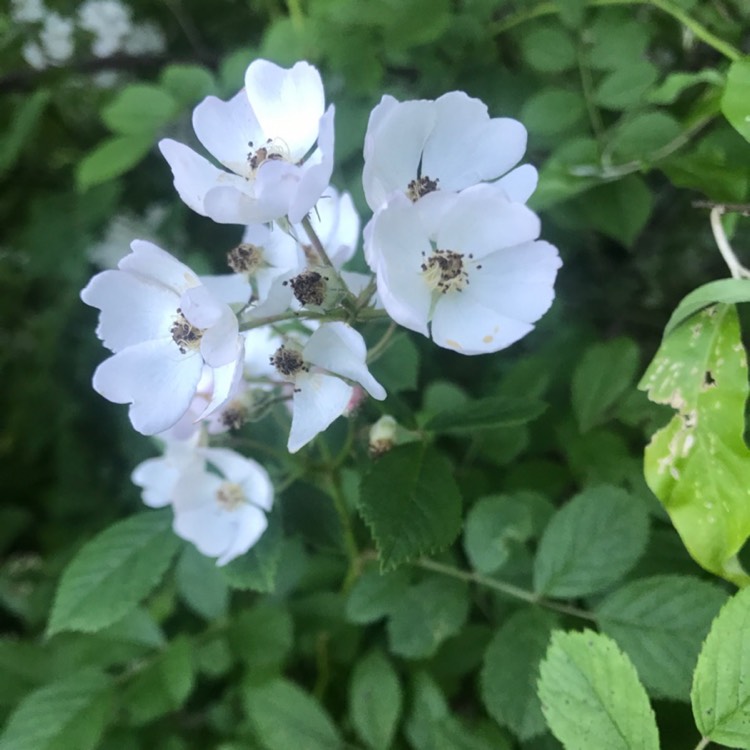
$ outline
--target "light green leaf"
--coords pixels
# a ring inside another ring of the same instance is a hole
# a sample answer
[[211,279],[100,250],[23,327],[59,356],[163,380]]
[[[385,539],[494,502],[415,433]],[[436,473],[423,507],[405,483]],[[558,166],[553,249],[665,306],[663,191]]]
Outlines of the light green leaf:
[[658,151],[672,142],[682,134],[683,128],[677,120],[664,112],[658,111],[642,112],[631,118],[624,120],[616,129],[610,141],[610,149],[615,156],[624,160],[642,159],[646,162]]
[[371,369],[373,375],[386,389],[390,393],[395,393],[416,389],[419,363],[419,354],[415,344],[410,337],[404,334],[397,334],[384,353],[373,362]]
[[728,71],[726,85],[721,102],[721,108],[722,112],[731,124],[746,140],[750,141],[750,60],[742,59],[733,62]]
[[554,515],[541,538],[534,564],[534,589],[537,593],[559,597],[576,597],[603,591],[626,575],[644,551],[648,535],[648,517],[643,505],[626,491],[610,485],[589,488],[575,497]]
[[268,515],[268,527],[258,542],[246,553],[220,568],[221,573],[225,576],[230,587],[243,590],[252,590],[262,593],[267,593],[274,590],[283,541],[280,512],[277,508]]
[[186,545],[176,567],[175,574],[178,591],[180,596],[187,605],[198,614],[208,620],[216,619],[226,613],[229,601],[229,593],[226,578],[219,570],[215,561],[203,555],[192,545]]
[[709,68],[696,72],[680,72],[670,73],[662,83],[648,94],[647,99],[649,103],[665,105],[674,103],[683,92],[692,87],[701,83],[705,83],[711,86],[721,86],[724,80],[722,74],[717,70]]
[[536,689],[536,681],[540,661],[546,652],[551,634],[557,623],[555,616],[541,610],[528,608],[513,614],[496,633],[486,651],[482,667],[480,687],[482,700],[490,715],[500,724],[507,727],[522,740],[527,740],[544,732],[546,727]]
[[390,649],[393,653],[406,658],[415,659],[427,658],[433,655],[439,646],[445,639],[458,633],[466,622],[469,607],[468,588],[464,582],[435,576],[431,577],[408,589],[390,615],[387,626]]
[[179,546],[179,539],[172,533],[170,512],[145,512],[116,523],[87,543],[75,556],[62,575],[53,606],[48,629],[49,635],[66,630],[94,632],[114,623],[136,607],[160,582]]
[[595,102],[604,108],[615,110],[625,110],[636,105],[644,99],[647,91],[651,88],[658,78],[658,67],[645,60],[641,60],[616,69],[608,74],[597,88],[595,92]]
[[292,682],[281,678],[259,685],[249,684],[244,691],[245,708],[257,736],[265,750],[289,750],[293,747],[308,750],[335,750],[342,747],[342,742],[335,725],[317,701]]
[[369,527],[377,546],[382,570],[392,569],[405,562],[448,546],[459,534],[461,522],[461,497],[450,466],[445,458],[434,449],[422,443],[412,443],[395,448],[375,462],[362,480],[358,509]]
[[174,64],[166,67],[162,72],[160,79],[161,84],[181,105],[193,105],[216,90],[216,83],[211,71],[199,65]]
[[253,675],[265,675],[280,669],[294,644],[293,620],[287,610],[271,604],[259,604],[251,609],[244,611],[235,618],[228,630],[229,642],[235,654],[246,663]]
[[187,637],[180,636],[169,644],[166,649],[127,682],[122,692],[122,696],[129,722],[135,725],[145,724],[158,717],[181,708],[192,691],[195,677],[195,669],[193,661],[193,645]]
[[599,69],[614,70],[625,67],[643,58],[649,43],[649,30],[647,25],[634,20],[625,20],[605,13],[599,15],[589,32],[593,42],[588,57],[591,66]]
[[116,136],[103,141],[92,151],[87,154],[77,166],[76,175],[76,183],[78,190],[82,192],[93,186],[113,179],[127,172],[144,158],[154,144],[154,137],[151,133],[138,135]]
[[85,670],[48,684],[30,693],[24,698],[11,715],[0,738],[0,750],[93,750],[98,744],[111,710],[111,680],[103,674],[92,670]]
[[572,29],[576,29],[581,26],[585,16],[585,11],[587,3],[586,0],[553,0],[559,14],[560,18],[564,25]]
[[629,660],[608,637],[590,631],[568,633],[554,632],[547,654],[540,667],[539,694],[544,715],[551,730],[567,750],[591,750],[596,747],[611,750],[659,750],[659,738],[655,717],[644,688],[640,683],[635,669]]
[[424,429],[439,432],[459,433],[481,429],[513,426],[527,423],[534,420],[546,410],[547,406],[543,401],[535,398],[492,396],[471,401],[439,412],[426,421]]
[[702,309],[715,303],[734,304],[744,302],[750,302],[750,279],[741,279],[727,278],[709,282],[692,291],[680,302],[670,318],[665,328],[664,337],[668,336],[678,325]]
[[542,136],[557,136],[567,132],[583,118],[586,110],[584,98],[578,93],[555,87],[538,90],[527,100],[522,109],[520,118],[530,132]]
[[391,746],[401,712],[403,696],[398,676],[391,662],[379,652],[374,651],[357,662],[353,670],[350,687],[349,702],[351,721],[360,738],[373,750],[386,750]]
[[371,568],[363,573],[357,580],[349,593],[346,605],[346,620],[355,624],[370,624],[390,614],[397,606],[407,589],[409,581],[408,572],[402,569],[389,573],[381,573],[375,568]]
[[711,583],[687,576],[661,575],[635,581],[627,584],[609,596],[596,607],[596,615],[601,629],[616,640],[618,644],[633,661],[644,684],[655,697],[687,701],[690,690],[691,679],[702,641],[708,632],[711,622],[726,599],[726,593]]
[[742,344],[735,306],[720,304],[706,309],[683,322],[665,339],[639,385],[652,401],[669,405],[678,412],[669,423],[654,435],[645,452],[644,472],[648,485],[664,506],[691,556],[708,571],[739,583],[750,581],[735,558],[750,534],[750,454],[743,437],[745,427],[744,412],[748,393],[746,353]]
[[149,136],[153,142],[158,129],[170,121],[179,111],[179,104],[169,92],[154,85],[138,83],[129,85],[122,89],[113,101],[102,110],[102,118],[111,131],[119,135],[130,135]]
[[746,588],[738,593],[724,605],[713,624],[700,653],[693,680],[691,699],[696,725],[703,736],[710,738],[712,742],[734,748],[750,748],[750,681],[746,678],[750,670],[750,589]]
[[572,383],[572,408],[580,429],[584,432],[606,421],[609,412],[626,390],[634,382],[639,363],[639,352],[637,344],[631,339],[621,337],[604,343],[598,343],[591,346],[584,352],[573,374]]
[[524,492],[517,495],[504,495],[489,497],[479,500],[472,508],[467,517],[464,532],[464,547],[473,568],[480,573],[487,574],[497,571],[508,559],[515,545],[527,541],[533,534],[532,507],[524,501]]
[[531,67],[542,72],[561,72],[576,67],[576,50],[569,34],[563,29],[558,26],[539,26],[521,35],[521,50],[524,58]]

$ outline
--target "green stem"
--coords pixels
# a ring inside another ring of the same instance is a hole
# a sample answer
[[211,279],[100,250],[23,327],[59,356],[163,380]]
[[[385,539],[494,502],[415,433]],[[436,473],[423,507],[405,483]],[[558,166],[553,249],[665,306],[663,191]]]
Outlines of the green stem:
[[286,0],[286,3],[289,15],[293,25],[297,30],[301,29],[304,24],[304,15],[302,11],[301,5],[299,0]]
[[581,86],[592,131],[596,139],[600,158],[602,157],[603,153],[604,134],[605,130],[601,115],[594,99],[594,87],[586,53],[582,40],[579,38],[576,50],[578,67]]
[[696,746],[694,750],[703,750],[710,744],[711,740],[707,737],[703,737]]
[[386,349],[393,335],[397,328],[395,321],[392,321],[383,335],[380,339],[368,352],[366,361],[369,363],[376,361]]
[[[669,15],[688,29],[699,39],[729,59],[735,61],[741,58],[741,52],[717,36],[674,4],[669,0],[588,0],[587,5],[591,7],[625,6],[634,5],[649,5]],[[514,14],[507,18],[492,25],[492,33],[501,34],[533,19],[550,15],[556,15],[559,11],[559,4],[554,2],[542,2],[534,8]]]
[[596,622],[596,617],[593,613],[574,607],[542,598],[532,592],[509,583],[475,573],[469,572],[428,559],[424,558],[415,563],[418,567],[472,583],[490,588],[531,604],[537,605],[561,613]]

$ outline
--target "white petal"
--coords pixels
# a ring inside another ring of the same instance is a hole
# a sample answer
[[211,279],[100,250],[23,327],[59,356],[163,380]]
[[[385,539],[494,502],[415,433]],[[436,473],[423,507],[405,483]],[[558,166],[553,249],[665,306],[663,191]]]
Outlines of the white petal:
[[512,170],[499,180],[493,183],[493,185],[502,189],[511,201],[522,203],[526,203],[536,189],[538,182],[538,172],[532,165],[524,164]]
[[439,299],[433,315],[431,327],[432,338],[439,346],[457,351],[462,354],[471,355],[494,352],[506,347],[524,336],[533,329],[533,325],[505,317],[482,305],[464,291],[446,294]]
[[544,241],[536,241],[498,251],[483,258],[481,264],[482,268],[474,270],[471,274],[470,293],[480,302],[498,313],[517,320],[532,323],[538,320],[549,308],[554,298],[553,286],[557,272],[561,264],[556,248]]
[[313,145],[318,136],[318,125],[325,106],[323,86],[319,73],[313,66],[305,62],[299,62],[288,70],[266,60],[255,60],[247,69],[245,77],[245,87],[248,99],[266,137],[282,142],[289,150],[291,159],[296,161],[302,158]]
[[[424,147],[435,123],[435,102],[418,100],[399,103],[395,107],[389,99],[384,105],[388,112],[382,117],[377,112],[379,105],[372,112],[367,134],[369,156],[364,160],[363,183],[366,200],[372,210],[376,211],[385,203],[394,191],[405,191],[412,180],[416,178]],[[371,131],[370,126],[374,124],[375,129]]]
[[190,324],[198,328],[205,329],[215,325],[221,318],[228,307],[217,301],[205,286],[199,285],[186,291],[180,298],[180,308],[183,315]]
[[293,454],[330,425],[346,409],[354,389],[337,377],[319,373],[312,373],[297,376],[293,398],[292,424],[287,449]]
[[268,523],[265,513],[257,507],[250,505],[236,510],[237,517],[234,538],[231,543],[217,560],[217,565],[222,566],[239,556],[247,552],[260,538],[266,530]]
[[214,464],[228,480],[242,485],[246,497],[249,502],[266,510],[270,510],[273,502],[273,487],[267,472],[260,464],[229,449],[219,448],[203,449],[202,453],[210,463]]
[[509,202],[504,194],[493,186],[481,184],[462,191],[454,204],[443,216],[436,238],[438,248],[472,254],[478,258],[496,250],[532,240],[539,236],[540,222],[537,216],[523,204]]
[[267,209],[260,205],[254,193],[255,187],[254,182],[247,182],[243,180],[244,185],[218,185],[207,190],[204,197],[204,214],[217,223],[230,224],[250,224],[271,221],[276,217],[272,216],[269,218]]
[[174,291],[153,280],[120,271],[109,270],[98,274],[92,278],[81,293],[81,298],[86,304],[101,309],[96,334],[111,351],[118,351],[142,341],[161,338],[169,334],[179,303],[179,297]]
[[203,360],[197,353],[181,354],[171,338],[144,342],[122,350],[100,364],[94,375],[93,386],[102,396],[115,403],[131,403],[129,417],[135,429],[145,435],[152,435],[165,431],[176,423],[189,409],[201,375]]
[[249,144],[253,143],[256,149],[264,142],[263,133],[248,102],[245,91],[241,89],[228,103],[213,96],[206,97],[193,111],[193,127],[198,138],[206,149],[220,162],[229,169],[239,175],[249,176],[250,172],[248,156],[253,149]]
[[147,506],[156,508],[165,506],[171,503],[173,489],[181,474],[181,469],[176,463],[168,461],[165,457],[148,459],[136,466],[131,475],[132,482],[142,488],[142,499]]
[[360,383],[375,399],[382,400],[386,397],[385,389],[373,377],[369,372],[366,365],[367,349],[363,338],[354,328],[342,322],[334,322],[321,325],[312,335],[302,351],[306,361],[353,381]]
[[142,275],[153,279],[181,294],[189,288],[199,285],[199,280],[196,274],[186,265],[182,263],[169,253],[150,242],[143,240],[132,240],[131,245],[132,252],[122,258],[118,264],[118,268],[125,271]]
[[240,274],[233,273],[231,274],[201,276],[200,281],[210,292],[216,299],[228,305],[238,304],[243,305],[247,303],[250,299],[252,294],[252,290],[245,276]]
[[212,368],[213,380],[213,388],[210,400],[203,411],[198,415],[197,419],[203,419],[216,411],[234,396],[243,371],[244,349],[244,340],[238,336],[235,352],[231,361],[224,365]]

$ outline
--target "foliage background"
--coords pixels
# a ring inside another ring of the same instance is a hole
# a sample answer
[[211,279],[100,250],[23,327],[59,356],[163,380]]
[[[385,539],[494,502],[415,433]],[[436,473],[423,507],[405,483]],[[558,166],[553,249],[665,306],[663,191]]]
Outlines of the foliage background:
[[[24,33],[0,10],[0,179],[0,373],[0,469],[5,491],[0,513],[0,717],[19,716],[20,707],[63,700],[53,735],[28,739],[28,748],[200,748],[285,750],[295,744],[305,748],[552,748],[533,685],[552,627],[597,626],[612,635],[635,663],[655,705],[664,748],[692,747],[697,740],[688,705],[689,677],[710,622],[729,590],[693,564],[642,477],[643,445],[670,414],[634,388],[679,298],[704,282],[727,275],[699,201],[747,201],[750,147],[719,110],[729,59],[747,49],[750,14],[743,0],[560,0],[536,3],[506,0],[306,0],[204,3],[193,0],[131,3],[136,18],[153,18],[168,35],[167,53],[96,60],[82,38],[67,65],[34,72],[19,57]],[[142,511],[128,473],[156,449],[132,431],[123,408],[105,402],[90,387],[90,376],[104,352],[94,337],[95,312],[82,306],[77,295],[95,269],[91,253],[116,215],[132,217],[135,237],[150,206],[164,206],[156,232],[162,244],[200,271],[220,271],[224,251],[239,239],[239,228],[219,227],[187,210],[175,197],[168,168],[152,145],[164,134],[190,141],[189,111],[205,93],[234,94],[254,56],[288,65],[301,58],[320,66],[329,101],[336,102],[337,186],[351,190],[362,210],[361,147],[369,111],[385,92],[406,100],[462,89],[486,102],[492,115],[518,117],[529,129],[528,161],[542,167],[540,187],[532,202],[563,259],[555,306],[532,335],[506,352],[468,360],[404,333],[377,363],[375,372],[391,394],[382,408],[410,427],[480,396],[543,400],[547,409],[489,429],[438,434],[429,450],[406,446],[387,465],[404,483],[358,485],[358,475],[378,470],[366,453],[366,425],[379,415],[374,405],[292,463],[272,448],[284,445],[271,417],[242,436],[240,448],[267,464],[285,487],[278,497],[283,537],[230,582],[190,549],[179,544],[174,563],[144,601],[108,627],[45,635],[60,574],[82,545],[116,520]],[[455,479],[461,513],[434,487],[438,537],[455,544],[429,559],[414,555],[394,573],[378,575],[372,533],[395,537],[399,518],[372,521],[381,500],[409,485],[412,466],[444,470]],[[651,595],[653,620],[625,611],[624,598]],[[571,565],[579,584],[554,583],[561,566]],[[21,749],[11,724],[0,740],[2,750]],[[549,606],[528,603],[518,591],[547,595]],[[117,71],[113,86],[98,85],[102,71]],[[134,84],[150,86],[147,101],[132,93]],[[75,2],[54,7],[72,14]]]

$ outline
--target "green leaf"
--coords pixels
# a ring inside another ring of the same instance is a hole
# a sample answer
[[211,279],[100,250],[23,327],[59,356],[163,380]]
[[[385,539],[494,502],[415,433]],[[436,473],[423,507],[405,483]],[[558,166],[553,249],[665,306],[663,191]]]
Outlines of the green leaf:
[[709,282],[692,291],[680,302],[670,318],[665,328],[664,337],[668,336],[677,326],[700,310],[715,303],[733,304],[750,301],[750,279],[741,279],[727,278]]
[[94,670],[85,670],[44,686],[30,693],[24,698],[11,715],[0,738],[0,750],[93,750],[97,747],[110,713],[112,697],[110,678]]
[[683,128],[676,119],[661,111],[650,111],[641,113],[622,122],[615,131],[610,142],[610,148],[613,154],[619,158],[628,160],[641,159],[647,162],[653,155],[682,135]]
[[161,84],[180,104],[191,106],[206,96],[215,92],[216,88],[216,82],[211,72],[202,66],[196,65],[173,64],[166,67],[162,72],[160,79]]
[[216,619],[227,613],[229,600],[229,592],[225,576],[220,572],[214,560],[204,556],[192,545],[185,545],[175,570],[177,587],[181,598],[195,612],[208,620]]
[[662,105],[673,104],[683,92],[692,87],[701,83],[705,83],[711,86],[719,86],[723,84],[724,80],[720,72],[711,68],[696,72],[680,72],[670,73],[662,83],[648,94],[647,99],[649,103]]
[[626,110],[636,105],[643,100],[647,92],[654,84],[658,77],[658,68],[650,62],[643,60],[618,68],[608,74],[596,89],[594,98],[597,104],[603,108],[615,110]]
[[691,694],[692,707],[697,727],[703,736],[710,738],[712,742],[736,748],[750,748],[750,682],[747,678],[750,668],[750,589],[746,588],[738,593],[725,604],[713,624],[700,653],[694,676]]
[[427,658],[433,655],[441,643],[447,638],[457,634],[465,624],[469,609],[468,588],[464,582],[440,577],[430,577],[407,590],[390,614],[387,626],[390,649],[393,653],[406,658],[415,659]]
[[524,501],[524,492],[517,495],[503,495],[484,498],[478,501],[472,508],[467,517],[464,532],[464,547],[474,570],[484,574],[494,573],[507,562],[515,546],[526,541],[532,536],[533,530],[532,507]]
[[634,382],[639,364],[639,352],[637,344],[631,339],[621,337],[604,343],[597,343],[589,347],[582,356],[573,374],[572,383],[572,409],[581,431],[585,432],[605,422],[612,408],[628,388]]
[[135,725],[145,724],[160,716],[180,709],[186,701],[192,690],[195,678],[195,669],[193,661],[193,645],[187,637],[180,636],[169,644],[160,654],[127,682],[122,691],[122,697],[129,722]]
[[567,132],[583,118],[586,110],[584,98],[578,93],[556,87],[538,90],[527,100],[522,109],[520,118],[530,132],[542,136],[558,136]]
[[170,514],[166,512],[145,512],[116,523],[87,543],[76,555],[63,573],[54,602],[48,628],[49,635],[66,630],[94,632],[114,623],[136,607],[160,582],[179,546],[179,540],[172,531]]
[[649,42],[649,31],[647,25],[634,20],[624,20],[605,13],[598,16],[588,34],[593,43],[588,56],[591,66],[598,69],[613,70],[628,66],[633,63],[642,60]]
[[251,590],[263,593],[267,593],[274,590],[283,541],[281,523],[280,511],[276,508],[268,516],[268,527],[258,542],[246,553],[220,568],[230,587],[243,590]]
[[596,607],[596,615],[601,629],[616,640],[618,644],[632,660],[649,692],[659,698],[687,701],[690,690],[691,679],[702,641],[708,632],[711,622],[726,599],[726,593],[711,583],[686,576],[660,575],[627,584],[609,596]]
[[555,616],[538,609],[527,608],[514,613],[495,634],[485,653],[480,680],[481,699],[490,715],[500,724],[507,727],[522,740],[527,740],[544,732],[546,727],[539,699],[536,692],[536,681],[539,665],[547,649],[551,634],[557,623]]
[[576,597],[603,591],[626,575],[644,551],[648,535],[648,517],[643,505],[627,492],[614,486],[602,485],[587,489],[575,497],[554,515],[541,538],[534,564],[534,589],[537,593],[559,597]]
[[644,689],[631,662],[608,637],[589,631],[577,633],[558,632],[553,633],[551,644],[540,667],[539,692],[543,713],[552,732],[567,750],[590,750],[595,747],[610,750],[659,750],[658,730],[653,712]]
[[525,33],[521,38],[521,50],[525,60],[533,68],[542,72],[553,73],[568,70],[576,66],[576,51],[570,36],[565,30],[557,26],[539,26]]
[[561,20],[568,28],[575,29],[579,28],[584,20],[586,7],[587,3],[586,0],[553,0],[559,14]]
[[728,71],[726,84],[721,101],[721,111],[731,124],[746,140],[750,141],[750,60],[743,59],[733,62]]
[[390,614],[396,607],[407,589],[409,581],[408,572],[402,569],[389,573],[382,573],[375,568],[371,568],[363,573],[356,581],[349,594],[346,604],[346,621],[356,624],[370,624]]
[[416,389],[419,365],[419,353],[411,338],[404,334],[398,334],[384,353],[374,361],[371,367],[372,374],[386,389],[390,393],[396,393]]
[[461,522],[461,497],[450,466],[446,459],[434,449],[422,443],[412,443],[395,448],[375,462],[362,480],[358,509],[369,527],[377,546],[382,570],[392,569],[405,562],[449,546],[459,533]]
[[352,723],[359,737],[373,750],[386,750],[391,746],[401,713],[403,696],[398,676],[391,662],[379,652],[373,651],[355,664],[351,679],[349,698],[349,709]]
[[78,190],[82,192],[93,186],[113,179],[127,172],[144,158],[154,144],[154,136],[150,134],[142,134],[113,137],[102,141],[95,149],[87,154],[78,165],[76,172],[76,183]]
[[113,101],[102,110],[102,117],[106,125],[117,135],[129,135],[148,136],[153,141],[158,129],[173,119],[179,110],[179,104],[170,93],[154,85],[137,83],[129,85],[122,89]]
[[294,634],[293,621],[287,610],[272,604],[259,604],[251,609],[241,612],[228,629],[229,642],[235,654],[246,664],[253,675],[266,675],[280,669],[294,645]]
[[436,432],[459,433],[481,429],[513,426],[527,423],[534,420],[546,410],[547,404],[536,398],[491,396],[471,401],[439,412],[426,421],[424,429]]
[[304,748],[304,750],[335,750],[342,747],[342,742],[335,725],[317,701],[292,682],[284,679],[277,679],[260,685],[247,685],[244,691],[245,708],[257,736],[265,750],[287,750],[291,748]]
[[48,89],[38,89],[20,101],[14,112],[7,131],[0,139],[0,175],[13,168],[26,147],[34,138],[43,113],[50,100],[51,94]]
[[669,423],[654,435],[645,452],[644,469],[647,484],[664,506],[691,556],[707,570],[738,583],[750,581],[735,558],[750,534],[750,453],[744,441],[745,420],[744,413],[748,392],[746,353],[742,344],[736,307],[720,304],[706,309],[683,322],[665,339],[639,385],[654,402],[669,405],[678,412]]

